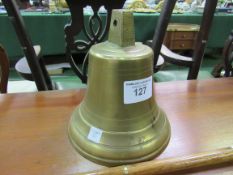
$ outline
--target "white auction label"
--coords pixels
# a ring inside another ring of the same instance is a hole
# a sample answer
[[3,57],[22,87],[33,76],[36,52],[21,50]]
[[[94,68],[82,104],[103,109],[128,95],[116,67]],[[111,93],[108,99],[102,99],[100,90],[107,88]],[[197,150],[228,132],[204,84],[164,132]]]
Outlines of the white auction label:
[[147,100],[148,99],[151,97],[152,97],[152,82],[153,84],[152,76],[142,79],[130,81],[125,81],[124,84],[124,104],[131,104]]
[[101,138],[102,134],[103,131],[101,129],[93,127],[91,127],[87,138],[92,141],[96,143],[99,143]]

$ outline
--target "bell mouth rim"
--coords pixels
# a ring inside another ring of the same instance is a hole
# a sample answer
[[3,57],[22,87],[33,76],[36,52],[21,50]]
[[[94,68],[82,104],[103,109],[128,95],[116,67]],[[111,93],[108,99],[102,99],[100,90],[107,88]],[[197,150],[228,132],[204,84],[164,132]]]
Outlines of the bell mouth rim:
[[71,142],[73,147],[78,151],[78,153],[88,160],[92,161],[95,163],[106,166],[111,167],[122,165],[129,164],[137,163],[146,161],[151,160],[157,156],[159,156],[166,148],[169,143],[171,136],[170,132],[170,128],[169,127],[169,132],[168,136],[164,142],[164,143],[160,145],[160,147],[154,151],[150,153],[138,158],[128,159],[121,159],[123,160],[117,159],[118,160],[103,158],[99,157],[92,154],[90,154],[82,149],[82,148],[77,145],[79,144],[75,144],[75,143],[68,133],[70,142]]
[[128,164],[130,164],[142,162],[154,159],[162,153],[166,148],[169,143],[171,136],[171,127],[169,121],[166,116],[163,110],[162,111],[160,107],[161,113],[163,113],[164,114],[166,126],[167,130],[166,134],[161,137],[163,138],[159,138],[163,140],[164,141],[156,142],[158,143],[153,146],[156,148],[146,154],[142,155],[139,157],[135,157],[124,159],[114,159],[116,158],[111,159],[104,157],[96,156],[88,152],[81,147],[75,141],[72,137],[71,130],[70,131],[71,124],[68,128],[68,137],[74,149],[82,156],[88,160],[98,164],[110,167]]

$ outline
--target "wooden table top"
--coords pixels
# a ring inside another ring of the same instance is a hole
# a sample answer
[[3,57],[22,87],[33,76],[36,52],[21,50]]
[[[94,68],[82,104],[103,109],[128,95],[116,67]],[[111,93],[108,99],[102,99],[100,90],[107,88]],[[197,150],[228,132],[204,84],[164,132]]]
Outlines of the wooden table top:
[[[79,155],[72,147],[68,139],[67,132],[67,128],[70,117],[74,109],[81,101],[84,95],[85,89],[78,90],[59,91],[13,94],[0,95],[0,174],[4,175],[27,174],[39,175],[66,174],[73,174],[95,170],[103,169],[104,167],[91,162]],[[233,145],[233,78],[225,78],[221,79],[217,79],[193,81],[183,81],[160,83],[155,84],[156,103],[165,111],[171,124],[171,139],[168,146],[165,150],[157,159],[176,157],[213,150]],[[220,167],[206,171],[198,172],[198,174],[208,174],[233,173],[233,165],[225,167]]]

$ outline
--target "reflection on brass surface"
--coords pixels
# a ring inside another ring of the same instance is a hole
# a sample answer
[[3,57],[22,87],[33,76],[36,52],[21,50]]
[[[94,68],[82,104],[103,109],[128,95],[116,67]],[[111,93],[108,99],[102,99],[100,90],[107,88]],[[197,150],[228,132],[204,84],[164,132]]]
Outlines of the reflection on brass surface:
[[[119,32],[117,35],[122,38],[122,42],[116,36],[117,41],[112,37],[111,42],[108,41],[94,45],[89,52],[88,83],[88,88],[84,100],[75,110],[72,114],[68,132],[70,140],[75,149],[82,155],[87,158],[98,163],[110,166],[132,163],[148,160],[153,158],[161,152],[167,145],[170,137],[170,126],[165,114],[157,105],[155,102],[152,79],[153,53],[149,47],[139,43],[131,43],[134,39],[133,35],[127,34],[128,31],[132,32],[133,23],[129,26],[126,25],[128,21],[122,22],[127,12],[127,20],[133,20],[133,17],[128,15],[129,11],[115,10],[113,13],[111,27],[110,31]],[[124,41],[124,35],[128,37],[129,41]],[[123,43],[124,48],[115,43]],[[126,31],[125,32],[123,36],[122,31]],[[118,26],[117,30],[113,29]]]

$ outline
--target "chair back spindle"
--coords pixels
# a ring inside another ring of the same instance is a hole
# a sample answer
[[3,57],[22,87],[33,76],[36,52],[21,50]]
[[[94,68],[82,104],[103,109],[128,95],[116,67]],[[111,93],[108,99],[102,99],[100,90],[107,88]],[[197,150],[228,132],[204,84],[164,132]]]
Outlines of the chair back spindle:
[[25,24],[15,0],[2,0],[2,2],[5,7],[9,17],[12,23],[23,51],[24,53],[31,72],[32,78],[35,82],[38,90],[51,90],[53,89],[51,80],[45,67],[42,57],[40,53],[37,54],[33,46],[31,39],[28,34],[26,30]]
[[9,73],[9,63],[7,55],[3,47],[0,44],[0,93],[7,93],[7,88]]
[[202,62],[207,41],[214,15],[218,0],[206,0],[206,1],[202,18],[199,31],[195,43],[192,57],[190,57],[182,56],[173,52],[167,48],[162,44],[164,39],[166,30],[173,10],[175,6],[175,4],[177,0],[165,0],[164,2],[164,6],[161,13],[157,24],[155,30],[154,35],[151,46],[154,51],[154,71],[156,70],[157,72],[157,64],[160,53],[161,54],[165,61],[174,64],[188,67],[189,71],[187,79],[196,79]]

